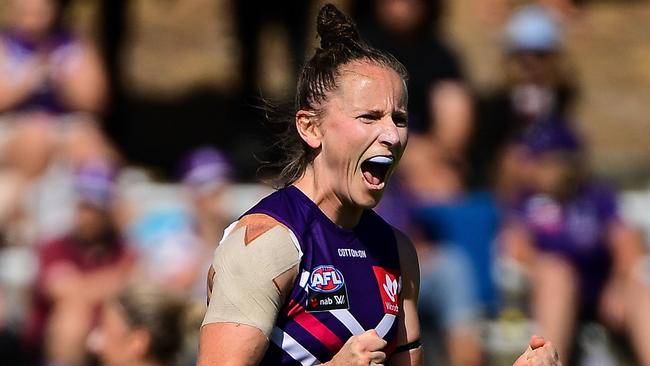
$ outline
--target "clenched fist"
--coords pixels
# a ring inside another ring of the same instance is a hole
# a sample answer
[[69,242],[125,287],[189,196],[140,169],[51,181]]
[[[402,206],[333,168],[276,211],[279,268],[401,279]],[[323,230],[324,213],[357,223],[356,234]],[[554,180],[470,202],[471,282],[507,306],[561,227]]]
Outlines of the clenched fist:
[[325,364],[329,366],[356,366],[383,365],[386,360],[386,354],[381,350],[387,345],[386,341],[379,337],[375,330],[369,330],[361,334],[349,338],[337,354],[333,357],[331,361]]
[[557,351],[551,342],[546,342],[543,338],[536,336],[532,336],[528,349],[516,361],[513,366],[561,366],[562,364]]

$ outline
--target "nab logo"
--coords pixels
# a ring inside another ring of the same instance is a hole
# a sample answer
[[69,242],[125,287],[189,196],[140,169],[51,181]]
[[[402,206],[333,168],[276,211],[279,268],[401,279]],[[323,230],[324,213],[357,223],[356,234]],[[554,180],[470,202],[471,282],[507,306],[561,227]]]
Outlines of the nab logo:
[[333,266],[331,265],[322,265],[315,268],[312,272],[310,277],[309,286],[312,290],[323,293],[327,293],[336,292],[344,286],[344,279],[342,273]]
[[307,311],[314,312],[342,309],[349,309],[349,304],[346,287],[343,274],[332,265],[320,265],[313,269],[309,277],[307,305]]

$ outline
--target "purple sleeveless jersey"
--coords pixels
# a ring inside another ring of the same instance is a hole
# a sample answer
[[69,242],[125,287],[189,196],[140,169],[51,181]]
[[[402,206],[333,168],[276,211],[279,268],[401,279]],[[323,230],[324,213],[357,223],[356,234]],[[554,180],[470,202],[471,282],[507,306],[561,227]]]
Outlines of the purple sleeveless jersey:
[[[66,66],[68,56],[78,45],[78,41],[69,33],[63,30],[54,30],[47,39],[38,44],[25,39],[11,29],[0,30],[0,41],[5,49],[6,55],[7,70],[0,70],[11,73],[13,77],[33,72],[25,64],[32,61],[42,53],[47,56],[48,66],[54,74]],[[21,112],[40,111],[55,114],[61,114],[70,112],[69,108],[64,105],[58,98],[50,80],[42,84],[17,106],[12,110]]]
[[578,272],[582,305],[588,310],[595,307],[611,270],[611,256],[607,241],[609,224],[618,218],[615,192],[609,187],[599,182],[592,182],[583,187],[576,195],[566,202],[560,202],[544,194],[535,193],[524,196],[515,208],[515,214],[526,226],[532,234],[536,246],[539,250],[556,254],[569,261]]
[[337,353],[348,338],[374,328],[388,343],[385,350],[389,356],[396,346],[397,316],[399,312],[398,299],[401,283],[399,260],[396,240],[392,227],[371,210],[365,210],[359,223],[354,229],[341,228],[328,219],[315,203],[293,185],[269,195],[245,214],[261,213],[273,217],[291,230],[300,245],[302,256],[298,276],[288,299],[280,311],[270,338],[270,345],[260,365],[312,365],[328,361]]

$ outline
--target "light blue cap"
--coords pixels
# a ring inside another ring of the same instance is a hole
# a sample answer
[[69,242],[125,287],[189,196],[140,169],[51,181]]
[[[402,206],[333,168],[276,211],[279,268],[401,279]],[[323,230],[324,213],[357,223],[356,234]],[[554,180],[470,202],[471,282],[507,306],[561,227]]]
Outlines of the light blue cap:
[[562,41],[562,30],[560,25],[547,8],[537,5],[530,5],[522,8],[515,12],[511,17],[506,27],[505,34],[505,43],[508,51],[523,51],[527,50],[546,51],[554,51],[560,48]]

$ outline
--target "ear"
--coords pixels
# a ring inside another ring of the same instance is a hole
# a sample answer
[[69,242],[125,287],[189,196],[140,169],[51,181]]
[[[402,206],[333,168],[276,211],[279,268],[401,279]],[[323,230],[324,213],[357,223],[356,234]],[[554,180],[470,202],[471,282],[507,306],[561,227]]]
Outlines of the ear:
[[299,110],[296,114],[295,118],[296,128],[298,133],[305,142],[312,148],[316,149],[321,147],[322,141],[322,134],[319,128],[317,121],[316,114],[312,111],[303,110]]

